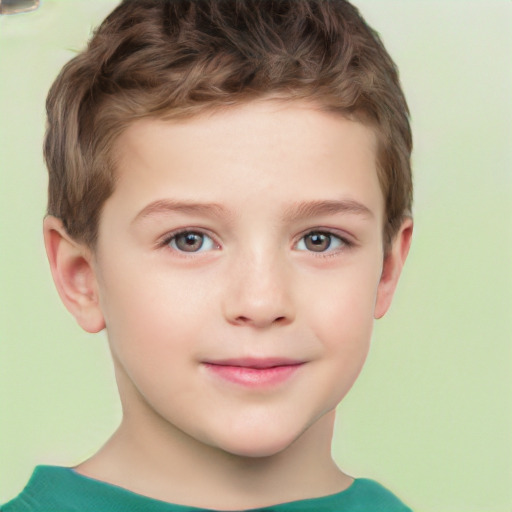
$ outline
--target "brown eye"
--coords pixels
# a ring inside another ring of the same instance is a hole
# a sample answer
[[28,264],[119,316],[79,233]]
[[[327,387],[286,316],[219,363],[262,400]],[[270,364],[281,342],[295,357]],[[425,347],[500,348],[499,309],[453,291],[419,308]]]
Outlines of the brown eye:
[[203,233],[190,231],[182,232],[175,235],[167,242],[170,247],[181,252],[201,252],[213,249],[215,245],[212,239]]
[[322,252],[326,250],[330,247],[331,243],[331,236],[323,233],[314,232],[305,236],[304,239],[305,246],[308,250],[318,252]]
[[296,247],[297,250],[321,253],[322,252],[331,252],[337,249],[341,249],[345,246],[350,246],[350,243],[338,236],[328,232],[313,231],[301,237]]

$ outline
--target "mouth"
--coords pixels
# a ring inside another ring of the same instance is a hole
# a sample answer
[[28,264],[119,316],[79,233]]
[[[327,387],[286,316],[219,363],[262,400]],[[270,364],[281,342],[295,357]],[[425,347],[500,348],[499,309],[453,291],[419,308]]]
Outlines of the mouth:
[[230,359],[202,362],[206,369],[214,376],[228,382],[248,387],[270,387],[279,385],[289,380],[306,362],[291,359],[275,358],[243,358],[241,359]]

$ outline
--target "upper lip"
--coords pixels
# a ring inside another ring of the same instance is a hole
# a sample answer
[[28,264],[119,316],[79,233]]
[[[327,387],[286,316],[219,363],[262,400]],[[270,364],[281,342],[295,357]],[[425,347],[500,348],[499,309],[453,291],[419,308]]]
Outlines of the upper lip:
[[272,357],[260,358],[247,357],[243,358],[234,358],[204,361],[205,364],[224,366],[230,366],[250,368],[259,369],[263,369],[282,366],[290,366],[302,364],[305,361],[290,358]]

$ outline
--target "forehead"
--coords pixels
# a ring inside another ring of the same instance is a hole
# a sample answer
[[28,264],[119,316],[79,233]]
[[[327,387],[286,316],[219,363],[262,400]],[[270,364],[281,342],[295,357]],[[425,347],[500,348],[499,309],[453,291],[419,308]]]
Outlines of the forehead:
[[178,195],[186,199],[203,200],[236,200],[241,208],[254,197],[274,198],[276,202],[325,199],[334,200],[345,198],[364,201],[380,213],[383,209],[383,200],[378,181],[376,159],[377,140],[374,131],[365,125],[336,114],[324,112],[311,103],[261,100],[180,120],[143,119],[132,123],[119,138],[115,146],[117,182],[114,195],[131,196],[133,205],[143,209],[146,202]]

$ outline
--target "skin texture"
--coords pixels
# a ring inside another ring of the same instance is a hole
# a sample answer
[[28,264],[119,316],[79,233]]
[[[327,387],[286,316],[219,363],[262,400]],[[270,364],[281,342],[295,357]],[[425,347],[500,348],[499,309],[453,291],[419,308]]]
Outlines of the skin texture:
[[[334,493],[348,487],[353,480],[338,469],[329,455],[335,409],[358,377],[369,348],[373,322],[387,311],[410,244],[412,221],[405,220],[388,255],[383,254],[384,201],[377,177],[375,157],[376,138],[372,130],[357,122],[323,112],[308,103],[263,100],[182,121],[141,120],[130,126],[116,143],[118,182],[102,213],[95,253],[70,239],[57,218],[45,219],[45,242],[55,282],[65,304],[86,331],[95,332],[107,328],[124,414],[119,430],[96,455],[76,468],[79,472],[164,501],[221,509],[242,509]],[[279,383],[257,380],[250,385],[223,378],[207,363],[246,358],[279,358],[301,363]],[[175,233],[187,230],[192,247]]]

